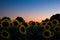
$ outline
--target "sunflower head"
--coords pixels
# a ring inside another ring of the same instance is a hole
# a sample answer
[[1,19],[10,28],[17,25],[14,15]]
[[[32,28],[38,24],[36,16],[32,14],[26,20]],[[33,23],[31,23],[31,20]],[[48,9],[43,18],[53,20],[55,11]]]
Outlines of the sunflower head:
[[52,23],[53,25],[57,25],[59,23],[58,20],[54,19],[53,18]]
[[20,26],[22,24],[20,23],[16,20],[13,20],[12,25],[12,26],[16,28]]
[[56,32],[60,32],[60,27],[59,26],[55,26],[57,27],[54,27],[54,31]]
[[35,25],[40,26],[40,23],[38,22],[35,23],[37,24]]
[[10,39],[10,33],[6,30],[2,30],[1,33],[1,38],[6,39]]
[[21,28],[20,26],[19,29],[20,34],[25,35],[26,35],[26,29],[23,24],[22,26],[21,24]]
[[1,22],[1,26],[4,27],[10,27],[10,21],[6,19],[2,21]]
[[23,22],[22,25],[24,25],[25,28],[29,28],[30,26],[27,22]]
[[41,25],[43,28],[46,24],[46,22],[41,22],[40,26]]
[[36,22],[32,21],[29,22],[30,26],[36,26]]
[[45,30],[42,34],[44,38],[48,39],[52,37],[53,37],[53,35],[51,31],[47,30]]
[[51,26],[50,28],[50,25],[45,25],[44,28],[46,30],[50,30]]
[[50,20],[49,22],[48,20],[47,25],[52,26],[52,22]]

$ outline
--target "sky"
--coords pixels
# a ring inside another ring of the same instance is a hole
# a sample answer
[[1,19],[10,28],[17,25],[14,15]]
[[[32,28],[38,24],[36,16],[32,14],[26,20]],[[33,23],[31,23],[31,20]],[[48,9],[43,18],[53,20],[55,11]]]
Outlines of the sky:
[[57,13],[60,13],[60,0],[0,0],[0,18],[3,18],[1,17],[7,16],[11,18],[12,19],[14,19],[19,16],[24,18],[25,21],[28,22],[32,20],[35,21],[40,22],[45,19],[48,18],[48,19],[53,15]]

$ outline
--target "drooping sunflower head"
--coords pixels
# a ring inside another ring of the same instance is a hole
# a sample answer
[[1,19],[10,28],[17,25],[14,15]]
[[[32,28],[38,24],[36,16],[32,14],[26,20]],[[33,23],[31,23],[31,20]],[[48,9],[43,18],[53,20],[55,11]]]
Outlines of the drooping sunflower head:
[[21,23],[25,22],[25,20],[21,17],[17,17],[16,20]]

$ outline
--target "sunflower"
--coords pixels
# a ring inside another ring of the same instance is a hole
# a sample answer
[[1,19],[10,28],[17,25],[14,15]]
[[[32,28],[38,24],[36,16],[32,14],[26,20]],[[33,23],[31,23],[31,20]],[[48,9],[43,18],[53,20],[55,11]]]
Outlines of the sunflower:
[[46,30],[50,30],[51,28],[51,26],[49,25],[45,25],[44,28]]
[[47,25],[52,26],[52,22],[50,20],[49,22],[48,20]]
[[31,26],[26,22],[24,22],[21,24],[25,26],[23,27],[29,28]]
[[47,39],[51,38],[52,36],[53,38],[54,33],[48,30],[45,30],[42,34],[43,37]]
[[2,30],[1,33],[1,38],[6,39],[10,39],[10,35],[9,31],[5,30]]
[[27,31],[26,33],[26,27],[25,29],[24,25],[22,25],[19,27],[19,31],[21,33],[19,34],[26,35]]
[[6,19],[2,21],[1,22],[1,27],[10,27],[10,21]]
[[48,23],[45,22],[41,22],[40,26],[43,27]]
[[59,26],[55,26],[57,27],[54,27],[54,31],[56,32],[60,32],[60,27]]
[[60,28],[60,23],[59,23],[55,26],[59,26]]
[[30,20],[29,25],[35,27],[36,26],[36,22],[32,21],[31,22]]
[[37,27],[40,26],[40,23],[38,22],[36,22]]
[[52,23],[54,25],[56,25],[60,22],[58,20],[54,19],[53,18]]
[[60,24],[60,14],[58,13],[56,14],[51,16],[50,19],[51,21],[55,19],[59,21]]
[[2,21],[6,19],[11,22],[11,19],[8,17],[4,17],[0,20]]
[[22,24],[20,23],[16,20],[13,20],[12,25],[12,26],[16,28],[20,26]]

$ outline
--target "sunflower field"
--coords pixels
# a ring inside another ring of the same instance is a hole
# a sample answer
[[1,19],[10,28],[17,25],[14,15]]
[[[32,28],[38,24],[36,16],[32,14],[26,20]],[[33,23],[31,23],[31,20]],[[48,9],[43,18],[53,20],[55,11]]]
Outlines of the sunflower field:
[[4,17],[0,19],[0,40],[60,40],[60,14],[58,14],[51,16],[50,19],[47,19],[47,17],[44,21],[43,19],[42,22],[36,22],[32,21],[26,22],[25,21],[22,17],[17,17],[16,19],[12,20],[8,17]]

